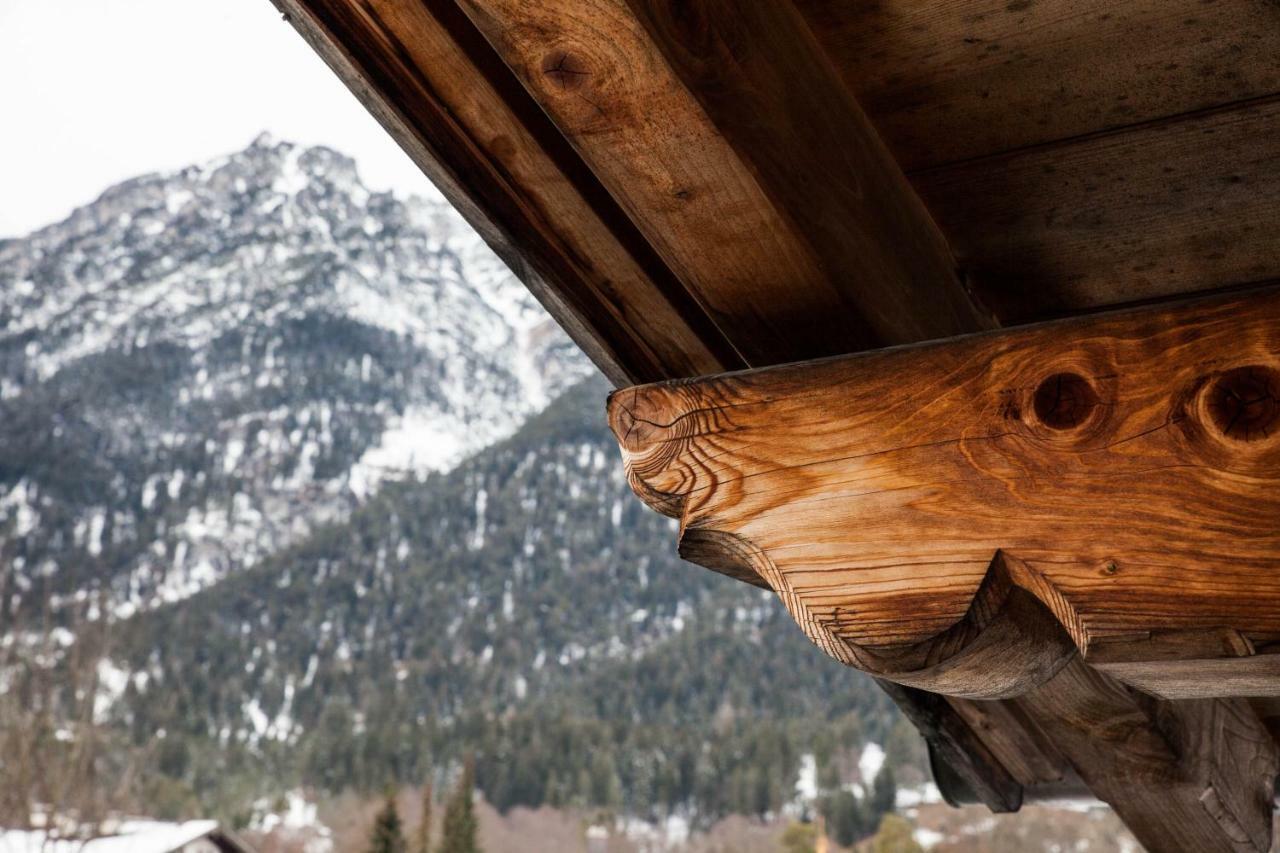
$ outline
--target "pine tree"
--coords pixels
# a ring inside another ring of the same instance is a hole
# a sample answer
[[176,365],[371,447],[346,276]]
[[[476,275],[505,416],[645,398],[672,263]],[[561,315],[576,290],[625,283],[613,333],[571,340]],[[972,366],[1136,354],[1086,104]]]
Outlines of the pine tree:
[[873,782],[870,809],[873,822],[877,822],[880,818],[894,811],[896,803],[896,783],[892,769],[889,765],[884,764]]
[[407,845],[402,832],[401,822],[395,803],[394,792],[389,790],[386,797],[386,803],[375,819],[370,844],[370,853],[407,853]]
[[414,853],[430,853],[430,841],[433,799],[433,786],[429,781],[423,785],[421,808],[421,817],[417,828],[415,849]]
[[893,768],[884,764],[876,776],[876,780],[872,785],[872,808],[877,817],[892,812],[897,803],[897,780],[893,778]]
[[849,847],[861,837],[870,833],[875,824],[868,826],[868,819],[863,805],[850,791],[840,790],[825,799],[822,812],[826,818],[828,828],[832,837],[842,846]]
[[447,804],[443,821],[443,835],[439,853],[479,853],[477,838],[477,824],[472,800],[474,784],[474,760],[468,757],[461,777]]

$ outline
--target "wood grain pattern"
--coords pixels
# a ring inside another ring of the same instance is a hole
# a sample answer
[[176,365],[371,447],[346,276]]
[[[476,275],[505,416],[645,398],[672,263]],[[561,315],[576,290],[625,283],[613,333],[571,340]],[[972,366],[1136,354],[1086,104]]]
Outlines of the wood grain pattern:
[[[1268,639],[1280,631],[1280,346],[1280,291],[1272,291],[986,334],[946,342],[615,392],[608,411],[634,490],[653,507],[681,520],[681,538],[757,574],[776,591],[812,640],[838,660],[900,682],[973,698],[1018,695],[1046,680],[1078,650],[1088,655],[1096,643],[1158,632],[1237,632],[1247,638]],[[1185,646],[1173,660],[1203,653]]]
[[1075,774],[1069,763],[1055,744],[1013,701],[977,701],[945,696],[944,700],[965,721],[979,739],[985,743],[1002,764],[1024,789],[1024,794],[1045,791],[1051,796],[1070,792],[1077,795],[1087,794],[1088,790]]
[[1076,659],[1050,680],[1018,700],[1018,707],[1045,731],[1097,796],[1112,806],[1143,845],[1150,851],[1223,851],[1227,853],[1266,853],[1271,845],[1274,786],[1280,762],[1275,742],[1246,701],[1238,699],[1205,699],[1163,703],[1130,690]]
[[820,41],[908,171],[1129,126],[1280,92],[1280,6],[1268,0],[1127,0],[954,0],[944,3],[903,0],[851,3],[840,0],[795,0]]
[[672,3],[667,0],[563,0],[533,4],[512,0],[464,0],[461,4],[670,266],[753,366],[968,332],[985,324],[960,285],[945,243],[888,152],[789,4]]
[[1235,285],[1280,280],[1280,252],[1276,252],[1280,221],[1280,98],[1269,101],[1058,146],[1040,148],[915,175],[912,179],[951,242],[957,260],[1005,324],[1024,323],[1090,309]]
[[745,364],[653,251],[453,2],[398,3],[382,0],[272,0],[284,14],[604,372],[618,384],[729,369]]
[[1152,695],[1167,699],[1183,699],[1233,696],[1244,697],[1280,696],[1280,656],[1277,652],[1275,639],[1257,635],[1252,638],[1232,629],[1208,631],[1156,631],[1145,635],[1096,643],[1090,651],[1089,662],[1101,672]]

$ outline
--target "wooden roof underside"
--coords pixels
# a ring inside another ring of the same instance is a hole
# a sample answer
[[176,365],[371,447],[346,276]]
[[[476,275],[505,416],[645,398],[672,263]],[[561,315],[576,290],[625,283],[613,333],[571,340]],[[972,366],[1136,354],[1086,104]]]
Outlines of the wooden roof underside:
[[[1280,281],[1280,5],[1272,0],[921,0],[732,2],[728,0],[272,0],[617,385],[753,368]],[[1072,741],[1050,711],[1036,716],[1008,703],[947,699],[886,683],[947,765],[988,806],[1008,810],[1039,789],[1056,794],[1075,777],[1059,746]],[[1151,803],[1139,802],[1123,816],[1133,826]],[[1263,720],[1280,716],[1274,701],[1256,705]]]
[[[1280,279],[1276,242],[1280,171],[1280,7],[1269,0],[1089,0],[955,0],[945,3],[809,0],[772,4],[698,3],[699,14],[663,15],[664,3],[588,0],[523,4],[509,0],[275,0],[396,137],[493,243],[615,380],[645,381],[850,351],[962,331],[977,310],[1008,326],[1123,304]],[[864,113],[935,222],[954,259],[953,276],[975,307],[931,304],[922,285],[897,315],[902,289],[881,286],[849,227],[859,209],[873,218],[887,177],[859,157],[860,115]]]

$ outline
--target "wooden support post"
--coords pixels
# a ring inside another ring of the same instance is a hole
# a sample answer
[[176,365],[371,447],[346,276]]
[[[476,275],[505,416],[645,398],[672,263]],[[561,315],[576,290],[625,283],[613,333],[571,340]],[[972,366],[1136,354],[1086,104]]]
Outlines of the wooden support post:
[[[935,761],[940,761],[947,771],[956,775],[961,783],[982,803],[994,812],[1016,812],[1022,804],[1024,791],[1021,782],[1014,777],[986,743],[976,736],[974,730],[948,702],[945,697],[878,678],[878,683],[923,736]],[[939,779],[939,788],[946,784]]]
[[1279,762],[1276,743],[1243,699],[1199,699],[1174,702],[1154,700],[1123,685],[1076,659],[1047,682],[1019,699],[1018,705],[1043,728],[1098,797],[1112,806],[1143,845],[1152,851],[1196,851],[1200,853],[1265,853],[1271,848],[1273,799]]

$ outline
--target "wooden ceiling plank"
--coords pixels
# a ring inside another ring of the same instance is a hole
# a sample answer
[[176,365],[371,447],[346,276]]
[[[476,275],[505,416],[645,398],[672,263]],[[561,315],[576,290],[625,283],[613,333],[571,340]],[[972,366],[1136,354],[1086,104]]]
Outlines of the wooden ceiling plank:
[[844,0],[795,0],[850,87],[908,171],[975,158],[1207,109],[1280,92],[1280,5],[1263,0],[1208,3],[1197,0],[958,0],[945,3],[891,0],[873,3],[849,3]]
[[961,267],[998,316],[1007,324],[1026,323],[1101,307],[1280,279],[1280,252],[1276,252],[1280,210],[1280,97],[1064,144],[1047,146],[915,174],[912,179],[948,237]]
[[[1019,695],[1049,677],[1077,651],[1086,655],[1127,638],[1164,636],[1159,642],[1131,643],[1107,661],[1149,679],[1166,670],[1168,695],[1277,695],[1280,687],[1262,640],[1280,634],[1280,288],[977,335],[955,340],[614,392],[608,409],[632,486],[652,507],[681,520],[681,541],[698,543],[691,553],[756,574],[778,593],[809,637],[835,658],[881,677],[950,695],[987,699]],[[1179,662],[1216,656],[1216,666],[1190,671]],[[1218,653],[1224,630],[1241,639]]]
[[516,0],[461,0],[462,6],[663,257],[752,365],[762,365],[960,333],[987,326],[959,282],[944,241],[866,119],[789,3],[676,5],[665,0],[553,0],[533,5]]
[[395,3],[384,0],[272,0],[278,8],[586,352],[615,383],[702,373],[743,364],[592,176],[463,15],[450,2]]

